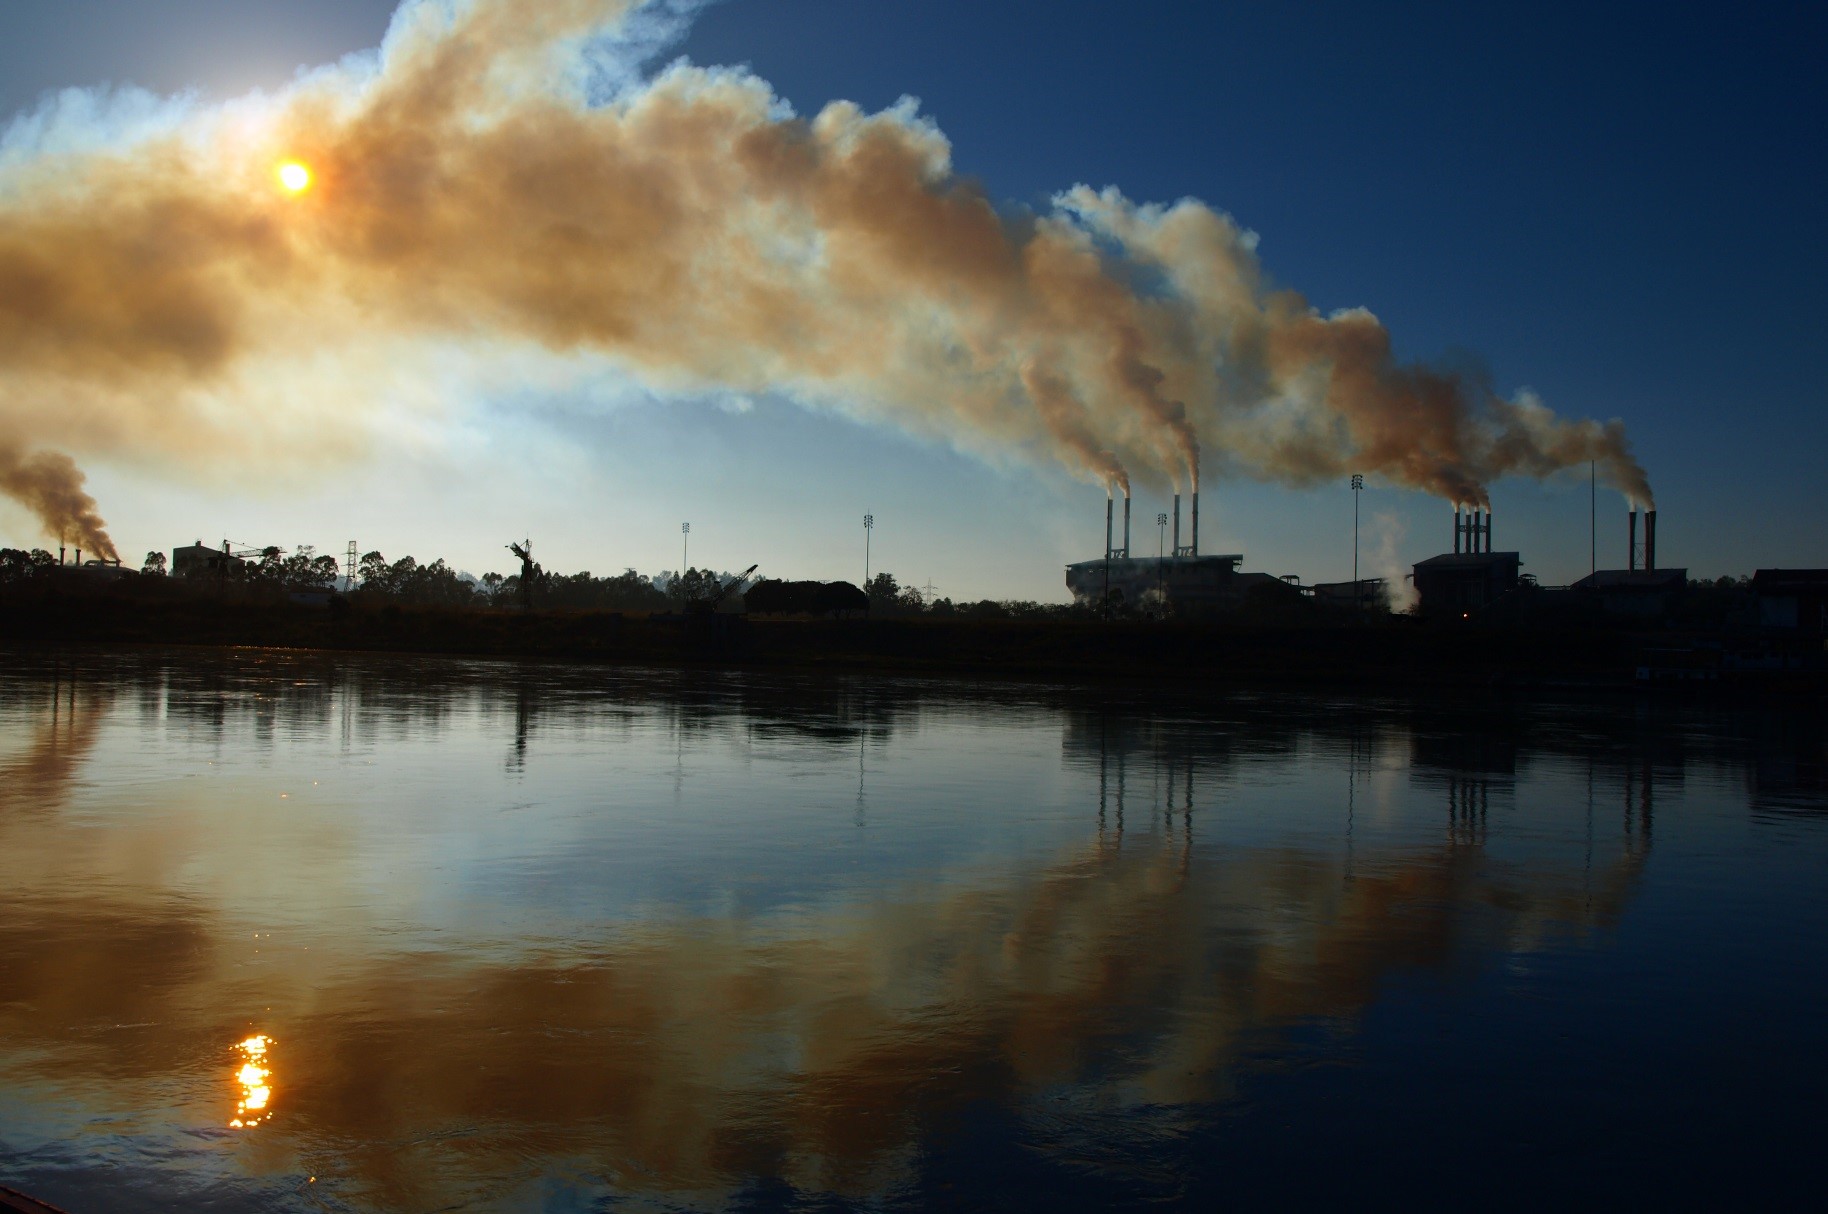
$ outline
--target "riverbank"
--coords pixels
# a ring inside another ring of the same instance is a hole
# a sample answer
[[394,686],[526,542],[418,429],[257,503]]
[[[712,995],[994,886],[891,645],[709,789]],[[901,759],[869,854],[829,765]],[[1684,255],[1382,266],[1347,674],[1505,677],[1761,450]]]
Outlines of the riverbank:
[[1195,621],[917,618],[849,619],[651,616],[608,612],[496,611],[335,602],[330,606],[191,598],[156,601],[52,595],[0,604],[0,631],[9,643],[243,646],[536,659],[612,665],[804,669],[1076,680],[1119,678],[1245,685],[1263,683],[1390,688],[1441,686],[1610,686],[1730,683],[1828,690],[1820,650],[1756,636],[1726,640],[1702,636],[1600,629],[1535,630],[1431,626],[1400,617],[1376,623]]

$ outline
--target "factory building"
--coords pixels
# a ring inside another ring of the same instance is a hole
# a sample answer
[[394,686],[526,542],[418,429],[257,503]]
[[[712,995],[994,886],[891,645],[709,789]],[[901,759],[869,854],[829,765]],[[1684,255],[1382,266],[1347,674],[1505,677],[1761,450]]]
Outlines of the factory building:
[[174,548],[170,570],[173,577],[200,576],[204,574],[225,571],[244,562],[231,554],[226,540],[220,549],[208,547],[199,539],[193,545]]
[[1389,607],[1385,578],[1367,578],[1333,583],[1316,583],[1310,587],[1314,601],[1320,605],[1348,610],[1383,611]]
[[1201,555],[1198,548],[1199,493],[1191,494],[1191,526],[1188,544],[1181,545],[1181,497],[1174,494],[1172,516],[1173,544],[1168,553],[1155,557],[1131,556],[1131,498],[1124,493],[1122,543],[1115,543],[1114,524],[1115,498],[1107,498],[1104,557],[1066,565],[1065,582],[1077,602],[1090,605],[1112,600],[1130,606],[1156,604],[1194,612],[1231,610],[1264,598],[1295,600],[1301,597],[1300,590],[1269,574],[1240,572],[1241,554]]
[[1760,625],[1766,629],[1815,636],[1828,634],[1828,569],[1759,569],[1752,577],[1751,588],[1758,604]]
[[1457,505],[1454,512],[1454,551],[1418,562],[1412,569],[1420,614],[1435,618],[1465,618],[1516,590],[1521,580],[1521,557],[1517,551],[1494,552],[1491,548],[1491,511],[1474,510],[1463,512]]
[[1657,568],[1656,563],[1656,510],[1645,511],[1642,543],[1639,538],[1638,511],[1634,508],[1628,512],[1628,563],[1626,569],[1598,570],[1575,582],[1569,589],[1596,605],[1602,615],[1645,621],[1662,619],[1687,590],[1687,568]]
[[1574,583],[1569,589],[1596,604],[1603,615],[1645,620],[1662,618],[1687,589],[1687,569],[1640,569],[1636,570],[1599,570]]

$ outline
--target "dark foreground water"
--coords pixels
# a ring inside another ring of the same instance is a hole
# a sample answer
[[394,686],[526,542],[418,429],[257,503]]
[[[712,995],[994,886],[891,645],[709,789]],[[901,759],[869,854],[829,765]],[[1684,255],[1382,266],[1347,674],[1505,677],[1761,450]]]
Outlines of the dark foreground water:
[[888,681],[652,674],[274,654],[12,655],[0,667],[0,1179],[72,1210],[491,1210],[1446,1206],[1642,1207],[1649,1202],[1819,1201],[1828,1113],[1828,818],[1822,714],[1792,705],[1234,696],[1197,699]]

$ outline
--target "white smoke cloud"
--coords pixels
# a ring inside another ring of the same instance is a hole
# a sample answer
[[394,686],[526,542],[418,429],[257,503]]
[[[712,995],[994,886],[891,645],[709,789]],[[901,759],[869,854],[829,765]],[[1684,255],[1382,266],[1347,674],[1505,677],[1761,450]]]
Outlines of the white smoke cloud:
[[[550,366],[530,378],[563,389],[609,373],[655,390],[739,401],[768,391],[949,443],[992,460],[1054,460],[1098,484],[1197,485],[1200,468],[1302,485],[1358,470],[1463,502],[1483,503],[1488,482],[1598,459],[1621,489],[1646,502],[1650,492],[1617,424],[1561,420],[1531,396],[1509,401],[1455,373],[1395,362],[1385,330],[1365,309],[1320,316],[1298,294],[1265,286],[1252,233],[1194,199],[1163,207],[1077,185],[1039,213],[1001,207],[953,169],[950,141],[910,98],[874,115],[840,100],[803,119],[750,72],[678,64],[643,75],[701,5],[684,0],[418,0],[400,8],[379,51],[303,75],[290,87],[217,105],[134,93],[62,93],[11,125],[0,157],[0,445],[166,465],[185,478],[301,470],[358,455],[445,406],[452,366],[475,370],[464,397],[502,388],[489,360]],[[311,166],[315,184],[294,198],[276,186],[275,167],[289,157]]]

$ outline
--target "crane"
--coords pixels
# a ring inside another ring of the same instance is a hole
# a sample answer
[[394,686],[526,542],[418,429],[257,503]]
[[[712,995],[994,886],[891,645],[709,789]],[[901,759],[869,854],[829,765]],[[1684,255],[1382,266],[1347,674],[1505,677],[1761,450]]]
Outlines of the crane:
[[686,609],[691,613],[708,615],[714,613],[724,600],[735,590],[749,579],[759,566],[759,562],[726,582],[719,583],[715,590],[703,597],[686,604]]
[[540,573],[539,567],[532,559],[530,538],[519,542],[511,542],[506,547],[520,559],[522,565],[519,588],[523,609],[530,609],[534,585]]

